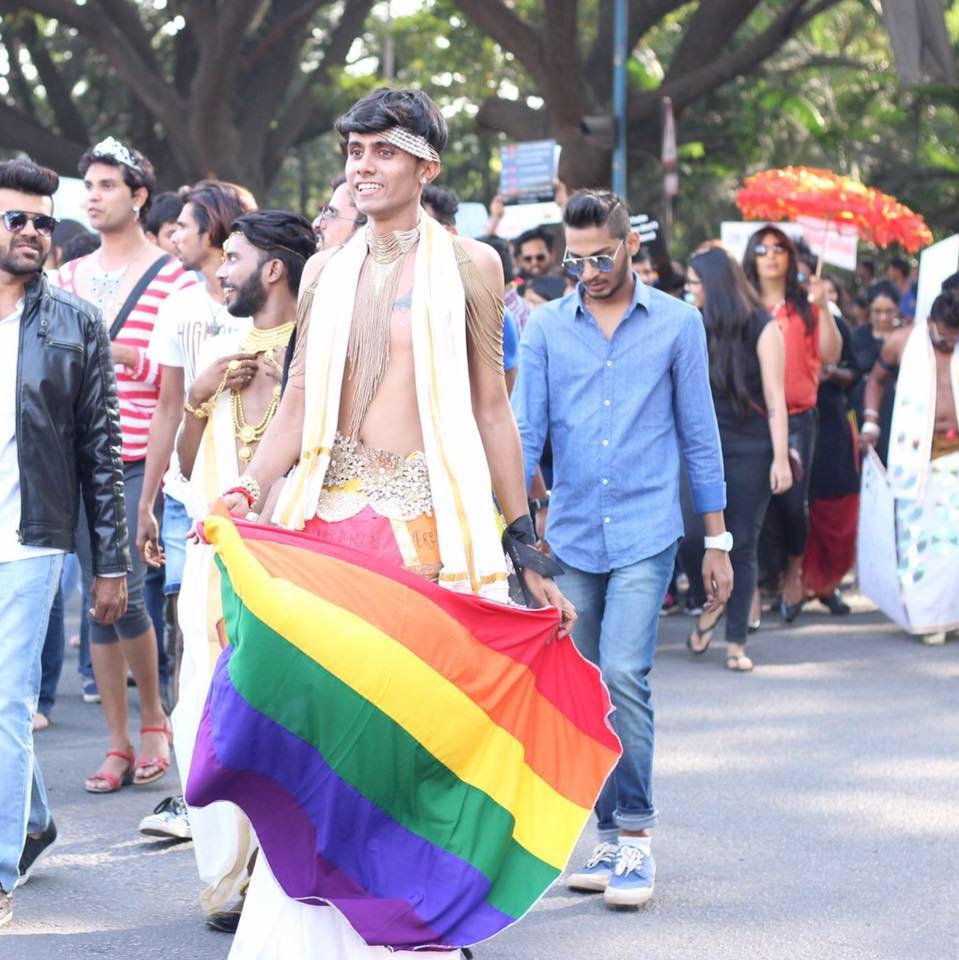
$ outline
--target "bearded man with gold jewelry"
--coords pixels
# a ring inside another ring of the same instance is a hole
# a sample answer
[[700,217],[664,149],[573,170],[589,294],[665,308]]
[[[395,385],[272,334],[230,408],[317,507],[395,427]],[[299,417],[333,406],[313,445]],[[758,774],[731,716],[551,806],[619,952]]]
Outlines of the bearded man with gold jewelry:
[[[522,452],[503,374],[503,274],[499,255],[485,244],[452,235],[421,210],[421,190],[439,175],[448,127],[433,102],[420,91],[381,88],[361,99],[337,123],[346,158],[345,174],[357,208],[369,223],[341,247],[316,253],[303,273],[294,358],[279,408],[238,486],[223,497],[230,512],[241,516],[258,509],[265,520],[363,551],[455,590],[506,602],[508,595],[506,552],[516,569],[528,605],[557,607],[561,616],[560,634],[569,633],[576,613],[550,579],[557,568],[537,551],[524,485]],[[334,958],[412,957],[420,954],[367,945],[335,908],[294,900],[278,885],[261,851],[231,958],[318,956]],[[271,487],[285,477],[274,506],[264,504]],[[507,526],[504,534],[497,520],[496,504]]]
[[[193,517],[203,517],[209,504],[222,490],[237,484],[279,406],[283,360],[294,327],[298,287],[306,262],[316,248],[310,221],[290,212],[269,210],[246,213],[233,222],[223,249],[223,261],[216,273],[231,317],[251,317],[253,326],[237,333],[231,326],[203,341],[197,363],[199,372],[189,388],[177,449],[181,471],[189,482],[188,509]],[[178,613],[184,644],[180,678],[180,698],[173,715],[174,741],[180,772],[185,785],[200,718],[220,646],[216,624],[220,621],[219,578],[209,545],[188,543]],[[207,885],[200,897],[208,925],[217,930],[235,930],[257,842],[244,815],[231,804],[220,803],[188,811],[200,877]]]

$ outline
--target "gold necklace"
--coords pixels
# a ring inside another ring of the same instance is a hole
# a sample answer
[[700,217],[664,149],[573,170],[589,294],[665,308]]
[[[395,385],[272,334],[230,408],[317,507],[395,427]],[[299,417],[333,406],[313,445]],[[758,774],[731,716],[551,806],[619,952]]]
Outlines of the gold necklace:
[[419,223],[414,228],[404,231],[392,231],[384,236],[376,235],[370,226],[367,231],[367,242],[371,257],[377,264],[391,264],[404,254],[409,251],[419,238],[420,232]]
[[287,345],[294,329],[295,321],[289,321],[281,325],[265,329],[253,327],[244,338],[239,347],[240,352],[252,354],[266,352],[272,357],[273,352],[278,347]]
[[240,392],[232,390],[231,407],[233,424],[235,435],[241,444],[237,452],[239,459],[245,463],[251,461],[254,452],[253,448],[261,439],[278,408],[280,399],[281,389],[280,384],[276,383],[273,388],[273,395],[263,416],[258,424],[251,424],[247,421]]

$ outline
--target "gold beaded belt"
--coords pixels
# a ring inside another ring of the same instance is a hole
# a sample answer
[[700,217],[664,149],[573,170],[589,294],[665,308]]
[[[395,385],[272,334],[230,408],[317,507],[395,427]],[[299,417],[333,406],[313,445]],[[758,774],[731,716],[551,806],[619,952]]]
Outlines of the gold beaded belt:
[[409,521],[423,515],[432,516],[433,506],[425,454],[418,451],[405,458],[392,452],[363,446],[356,441],[337,434],[334,443],[316,515],[325,522],[338,522],[356,515],[368,505],[378,514],[392,520]]

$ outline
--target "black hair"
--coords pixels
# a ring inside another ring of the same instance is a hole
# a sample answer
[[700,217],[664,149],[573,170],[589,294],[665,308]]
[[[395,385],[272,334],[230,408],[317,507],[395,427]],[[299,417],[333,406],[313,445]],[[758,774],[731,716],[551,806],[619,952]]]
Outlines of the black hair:
[[716,394],[726,394],[742,417],[747,417],[753,407],[746,381],[747,351],[752,349],[750,335],[756,316],[764,311],[759,295],[749,283],[743,270],[724,248],[716,246],[696,255],[688,263],[702,281],[704,298],[703,317],[707,335],[711,387]]
[[770,224],[766,224],[754,233],[748,240],[742,263],[746,279],[755,290],[761,290],[756,265],[756,249],[765,235],[772,234],[787,251],[788,257],[785,296],[786,303],[798,312],[805,325],[807,332],[811,333],[814,327],[813,313],[807,295],[800,285],[798,279],[798,254],[796,246],[792,239],[780,229]]
[[539,276],[529,279],[526,283],[525,288],[531,289],[539,296],[545,300],[550,301],[558,299],[565,295],[566,283],[565,279],[560,276]]
[[200,233],[207,234],[211,246],[222,247],[235,221],[256,209],[255,204],[249,191],[227,182],[212,180],[204,180],[197,183],[184,197],[184,206],[189,203]]
[[90,254],[99,248],[101,244],[101,239],[99,235],[85,230],[81,233],[76,234],[64,243],[61,250],[60,265]]
[[632,256],[631,260],[634,265],[647,262],[652,264],[652,257],[648,249],[642,247]]
[[432,209],[434,218],[445,227],[456,227],[456,216],[459,205],[459,198],[454,191],[430,184],[426,184],[423,189],[421,195],[421,205],[429,205]]
[[867,270],[874,276],[876,272],[876,263],[874,259],[870,258],[861,258],[858,264],[859,268]]
[[554,246],[552,235],[542,227],[535,227],[525,231],[516,238],[513,242],[514,253],[518,258],[521,254],[523,245],[528,242],[536,240],[541,240],[552,253]]
[[936,298],[931,308],[929,318],[935,322],[941,322],[953,329],[959,329],[959,291],[952,289],[944,289]]
[[176,221],[182,210],[184,203],[183,199],[178,192],[168,192],[159,193],[153,200],[145,225],[145,230],[157,236],[164,225]]
[[135,168],[122,163],[111,155],[98,153],[95,147],[90,147],[81,157],[78,167],[80,175],[85,178],[89,167],[94,163],[101,163],[120,168],[124,181],[132,193],[141,188],[147,188],[147,197],[139,212],[140,223],[145,226],[157,185],[157,181],[154,166],[146,156],[136,149],[127,148],[136,166]]
[[281,260],[286,268],[287,280],[291,292],[297,293],[305,262],[316,252],[316,238],[309,220],[299,214],[280,210],[262,210],[247,213],[239,217],[230,225],[229,232],[241,232],[249,243],[272,258]]
[[422,137],[440,154],[446,147],[449,135],[446,122],[436,105],[428,95],[418,90],[380,87],[361,99],[336,121],[335,127],[338,133],[346,139],[350,133],[378,133],[397,126],[405,128]]
[[38,165],[26,159],[15,159],[0,163],[0,188],[12,190],[35,196],[50,197],[57,192],[59,185],[59,176],[52,170]]
[[901,293],[899,289],[892,281],[886,280],[881,280],[871,285],[866,292],[866,302],[869,307],[878,297],[886,297],[893,301],[898,308],[901,300]]
[[487,235],[476,238],[480,241],[492,247],[499,255],[502,263],[504,275],[504,282],[507,284],[511,283],[515,277],[509,242],[499,236],[493,235]]
[[900,257],[896,257],[891,259],[886,267],[895,269],[905,277],[908,278],[911,274],[911,266],[908,260]]
[[74,237],[78,235],[89,233],[85,227],[79,222],[68,218],[63,220],[58,221],[53,233],[52,240],[52,245],[54,249],[58,248],[62,249],[66,243]]
[[959,271],[951,275],[944,280],[941,285],[941,293],[959,291]]
[[606,227],[610,234],[618,238],[627,238],[632,230],[626,201],[616,194],[605,190],[577,190],[568,199],[563,215],[563,222],[567,227],[576,228]]

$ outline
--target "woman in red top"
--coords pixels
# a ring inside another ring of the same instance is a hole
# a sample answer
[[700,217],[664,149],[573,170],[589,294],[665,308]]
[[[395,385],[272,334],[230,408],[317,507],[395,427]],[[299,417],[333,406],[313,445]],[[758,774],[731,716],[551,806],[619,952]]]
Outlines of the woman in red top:
[[821,280],[815,276],[809,281],[810,294],[804,291],[799,282],[797,249],[791,239],[778,228],[767,225],[753,234],[747,245],[742,265],[747,277],[760,294],[763,304],[779,325],[785,341],[785,391],[789,422],[789,443],[791,454],[797,455],[802,465],[803,480],[784,493],[772,496],[767,519],[780,527],[786,555],[781,604],[782,617],[789,623],[798,615],[803,599],[802,566],[808,535],[808,494],[812,456],[816,435],[816,412],[820,368],[823,363],[835,364],[840,356],[842,340],[829,311],[816,306],[825,296]]

